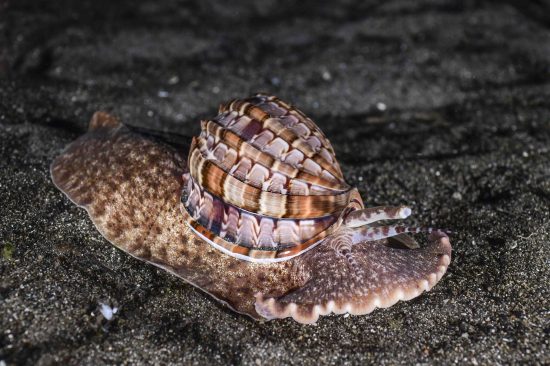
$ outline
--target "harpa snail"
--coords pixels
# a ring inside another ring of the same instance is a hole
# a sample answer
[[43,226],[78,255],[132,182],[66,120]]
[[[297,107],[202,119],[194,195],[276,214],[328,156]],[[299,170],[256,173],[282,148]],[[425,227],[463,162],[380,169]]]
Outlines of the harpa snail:
[[[51,171],[54,184],[78,205],[84,207],[103,236],[116,246],[134,256],[163,268],[202,289],[238,312],[260,319],[292,317],[301,323],[310,323],[331,312],[338,313],[367,314],[377,307],[387,307],[401,300],[408,300],[433,287],[445,272],[450,261],[451,248],[447,235],[441,231],[380,224],[381,220],[404,219],[412,213],[408,207],[385,207],[365,208],[357,190],[346,183],[330,142],[312,120],[295,108],[273,96],[259,94],[249,98],[233,101],[221,106],[218,117],[201,123],[201,134],[193,138],[186,163],[184,149],[123,125],[111,116],[98,111],[91,120],[89,132],[75,141],[52,163]],[[405,232],[430,232],[429,243],[421,248]]]

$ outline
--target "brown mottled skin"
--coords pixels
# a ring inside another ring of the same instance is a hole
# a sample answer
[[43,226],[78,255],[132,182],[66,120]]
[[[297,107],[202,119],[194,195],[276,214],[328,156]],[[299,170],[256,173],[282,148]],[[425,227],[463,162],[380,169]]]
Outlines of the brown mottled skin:
[[51,172],[54,183],[76,204],[86,209],[95,225],[104,237],[119,248],[138,258],[163,268],[202,289],[237,311],[258,319],[262,317],[270,319],[291,316],[301,322],[315,322],[319,316],[332,312],[340,313],[365,314],[377,307],[389,306],[399,300],[411,298],[432,287],[441,278],[450,260],[451,247],[445,234],[433,234],[429,245],[421,249],[398,249],[384,245],[386,241],[368,242],[352,246],[340,241],[347,233],[343,231],[300,256],[287,261],[267,264],[259,264],[241,260],[222,253],[196,236],[187,226],[181,213],[182,174],[186,171],[186,153],[132,131],[107,114],[99,112],[91,119],[89,132],[75,141],[52,163]]

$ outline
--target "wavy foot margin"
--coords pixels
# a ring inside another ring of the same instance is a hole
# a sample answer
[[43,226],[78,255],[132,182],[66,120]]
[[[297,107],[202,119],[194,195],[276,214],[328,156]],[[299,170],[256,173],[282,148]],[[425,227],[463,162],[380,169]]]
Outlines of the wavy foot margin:
[[451,261],[451,246],[448,236],[441,232],[430,234],[428,246],[418,249],[398,249],[389,247],[380,242],[367,242],[353,246],[351,252],[342,253],[332,249],[330,245],[320,245],[302,257],[306,280],[303,286],[278,297],[270,297],[260,293],[256,294],[255,308],[258,314],[269,320],[273,319],[291,317],[298,322],[306,324],[315,323],[320,315],[348,313],[354,315],[365,315],[377,308],[389,307],[401,300],[409,300],[418,296],[425,291],[429,291],[444,275]]

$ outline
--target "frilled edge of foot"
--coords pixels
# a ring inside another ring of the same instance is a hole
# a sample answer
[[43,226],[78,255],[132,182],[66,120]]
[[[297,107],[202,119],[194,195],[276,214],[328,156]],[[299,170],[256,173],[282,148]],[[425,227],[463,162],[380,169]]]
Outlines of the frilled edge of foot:
[[439,259],[436,269],[422,279],[416,279],[390,290],[387,296],[382,297],[377,294],[373,294],[359,299],[336,299],[317,304],[300,304],[294,303],[282,304],[272,297],[265,297],[260,292],[255,295],[256,300],[255,305],[256,312],[262,317],[268,320],[291,317],[296,321],[303,324],[315,324],[319,317],[333,313],[338,314],[365,315],[370,313],[377,308],[386,308],[396,304],[399,300],[405,301],[410,300],[433,288],[445,274],[451,261],[451,245],[448,236],[443,233],[431,233],[429,247],[439,251],[438,255]]

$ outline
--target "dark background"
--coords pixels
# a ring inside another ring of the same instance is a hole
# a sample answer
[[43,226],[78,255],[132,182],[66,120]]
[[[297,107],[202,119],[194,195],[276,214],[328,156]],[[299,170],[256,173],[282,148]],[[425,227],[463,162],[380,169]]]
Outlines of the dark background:
[[[550,10],[549,2],[357,1],[326,2],[295,1],[74,1],[0,0],[0,364],[90,364],[127,363],[296,364],[363,363],[392,364],[464,363],[474,364],[549,363],[550,111]],[[128,123],[190,135],[198,130],[199,118],[215,115],[219,102],[265,90],[293,103],[314,119],[331,139],[348,181],[359,187],[368,206],[405,203],[413,207],[412,223],[452,228],[453,259],[447,275],[430,293],[362,317],[327,316],[311,327],[287,320],[259,323],[227,310],[202,292],[160,270],[129,257],[106,242],[94,228],[84,211],[73,206],[50,182],[48,165],[64,146],[83,132],[94,110],[114,112]],[[99,301],[120,307],[112,322],[103,321],[98,311]]]

